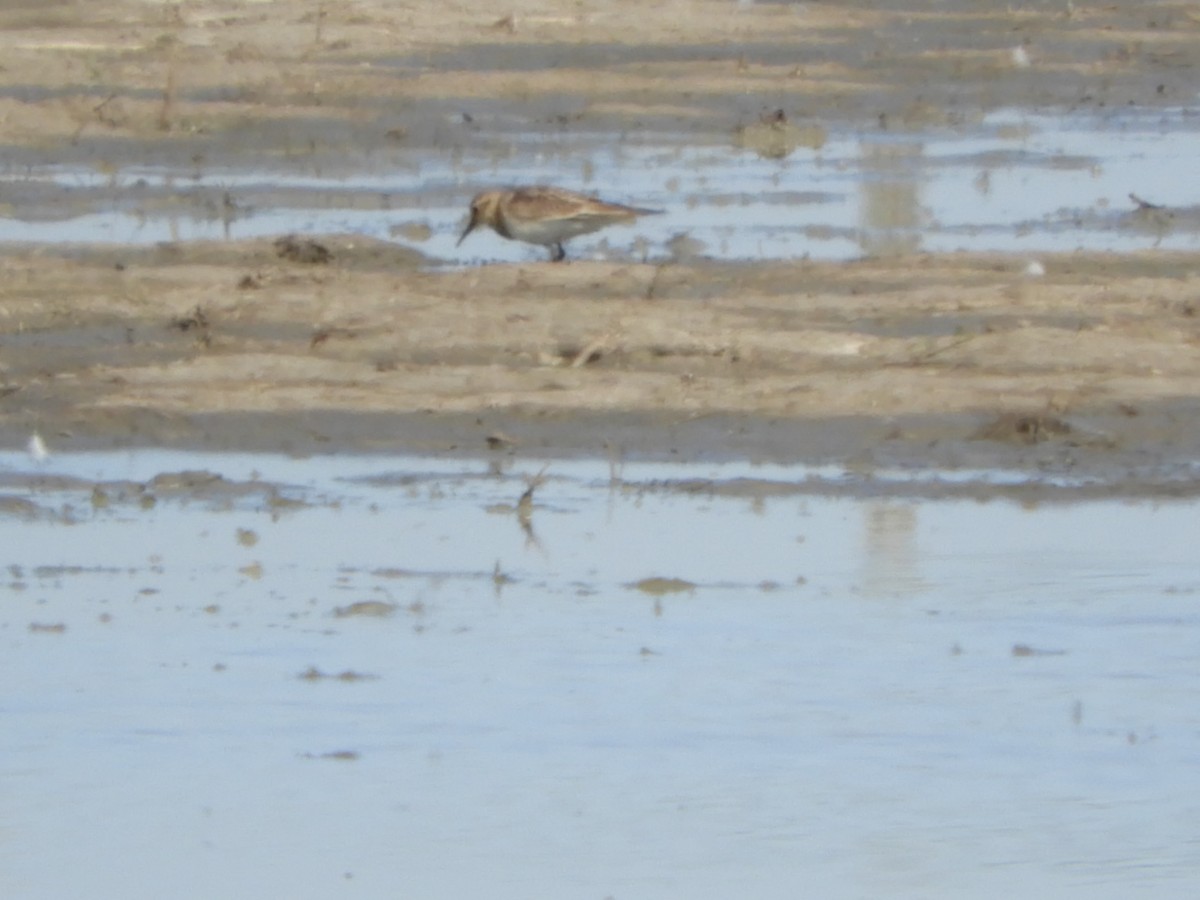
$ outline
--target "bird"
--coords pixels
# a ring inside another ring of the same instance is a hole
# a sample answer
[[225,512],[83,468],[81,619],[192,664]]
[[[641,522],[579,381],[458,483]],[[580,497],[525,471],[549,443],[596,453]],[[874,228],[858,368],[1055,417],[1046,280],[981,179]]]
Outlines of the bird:
[[608,202],[598,198],[550,186],[530,186],[480,192],[470,203],[470,218],[456,245],[460,245],[471,232],[481,226],[488,226],[504,238],[546,246],[551,252],[551,261],[560,262],[566,258],[563,241],[615,224],[633,222],[638,216],[658,214],[663,211],[627,206]]

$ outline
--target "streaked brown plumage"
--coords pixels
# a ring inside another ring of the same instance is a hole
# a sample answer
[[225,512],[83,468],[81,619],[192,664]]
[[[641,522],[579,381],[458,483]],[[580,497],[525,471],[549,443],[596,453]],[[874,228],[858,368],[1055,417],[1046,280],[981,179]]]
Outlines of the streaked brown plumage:
[[485,191],[475,196],[471,203],[469,221],[458,241],[458,245],[479,226],[488,226],[505,238],[543,245],[550,249],[553,262],[566,258],[562,243],[573,237],[593,232],[612,224],[633,222],[638,216],[662,212],[606,202],[597,198],[549,186],[534,186],[504,190]]

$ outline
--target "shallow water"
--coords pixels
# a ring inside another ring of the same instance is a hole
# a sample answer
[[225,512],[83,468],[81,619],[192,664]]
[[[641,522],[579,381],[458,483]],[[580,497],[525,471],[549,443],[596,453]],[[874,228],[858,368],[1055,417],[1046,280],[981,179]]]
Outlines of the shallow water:
[[[1196,822],[1200,570],[1195,565],[1196,502],[1052,504],[840,497],[802,490],[738,493],[739,478],[803,485],[813,473],[802,467],[660,466],[343,457],[206,456],[141,452],[53,457],[39,466],[16,454],[0,456],[0,538],[8,559],[0,618],[0,784],[0,895],[23,898],[209,896],[415,896],[712,898],[822,896],[1189,896],[1200,859]],[[680,479],[715,479],[712,490],[682,489]],[[530,508],[517,501],[541,473]]]
[[[167,240],[249,238],[289,233],[357,233],[405,243],[445,263],[543,258],[545,252],[482,233],[456,249],[470,195],[483,187],[542,180],[667,212],[572,243],[574,254],[658,259],[695,254],[722,259],[849,259],[869,255],[958,250],[1036,253],[1078,250],[1196,249],[1200,244],[1200,189],[1192,175],[1199,119],[1186,110],[1123,110],[1099,116],[1003,111],[973,123],[915,131],[810,127],[804,135],[817,146],[795,146],[784,158],[765,158],[753,149],[701,144],[656,134],[603,137],[573,133],[529,135],[451,155],[389,146],[369,150],[284,155],[273,168],[262,168],[263,152],[241,163],[141,164],[134,149],[92,164],[14,161],[0,175],[8,200],[8,217],[0,220],[0,242],[152,243]],[[1130,194],[1169,210],[1140,209]]]

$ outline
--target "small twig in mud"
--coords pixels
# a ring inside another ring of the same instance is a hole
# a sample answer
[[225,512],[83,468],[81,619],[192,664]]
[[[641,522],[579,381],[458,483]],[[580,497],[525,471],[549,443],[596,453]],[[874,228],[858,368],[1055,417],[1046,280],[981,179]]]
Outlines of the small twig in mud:
[[647,287],[644,299],[648,301],[656,299],[656,291],[662,274],[666,267],[666,262],[665,263],[655,266],[653,275]]
[[608,346],[608,340],[606,335],[595,339],[586,344],[573,358],[569,365],[570,368],[579,368],[601,357]]
[[533,497],[535,492],[545,481],[549,465],[547,463],[535,476],[526,479],[527,487],[520,497],[517,506],[517,518],[528,539],[535,544],[538,543],[532,527]]
[[532,512],[533,497],[535,492],[546,480],[546,473],[550,465],[546,464],[535,476],[526,479],[527,485],[518,502],[518,517],[529,518]]
[[910,359],[905,361],[902,365],[917,365],[928,361],[944,353],[961,346],[971,341],[975,340],[978,335],[970,334],[961,337],[956,340],[936,348],[927,351]]
[[1161,210],[1165,208],[1163,205],[1151,203],[1139,197],[1135,194],[1131,192],[1128,196],[1133,203],[1141,210]]
[[163,99],[157,124],[160,131],[171,131],[174,116],[177,88],[177,82],[176,67],[173,52],[172,57],[169,61],[166,76],[166,80],[163,92]]
[[610,475],[609,485],[613,488],[619,487],[623,482],[623,469],[624,463],[620,449],[613,445],[606,442],[605,447],[608,452],[608,459]]
[[316,7],[315,20],[315,26],[314,45],[321,46],[323,39],[323,23],[327,14],[323,3],[318,3]]
[[492,579],[494,590],[498,598],[504,586],[511,583],[514,583],[515,579],[504,572],[501,568],[501,564],[498,558],[495,563]]
[[1154,247],[1157,248],[1161,243],[1164,236],[1173,228],[1176,213],[1166,206],[1149,202],[1130,192],[1129,197],[1132,202],[1136,204],[1136,210],[1131,214],[1131,218],[1137,221],[1137,227],[1153,232],[1155,236]]
[[99,119],[104,111],[105,107],[117,98],[117,93],[110,93],[107,97],[91,109],[93,113]]

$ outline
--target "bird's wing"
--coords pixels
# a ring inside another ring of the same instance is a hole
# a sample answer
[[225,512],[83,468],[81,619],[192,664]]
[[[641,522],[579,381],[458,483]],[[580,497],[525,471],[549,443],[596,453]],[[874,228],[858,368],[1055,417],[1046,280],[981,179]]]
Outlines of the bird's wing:
[[551,187],[533,187],[514,190],[509,202],[507,212],[509,216],[520,219],[553,220],[587,220],[597,218],[611,220],[635,216],[643,212],[634,208],[606,202],[589,196]]

